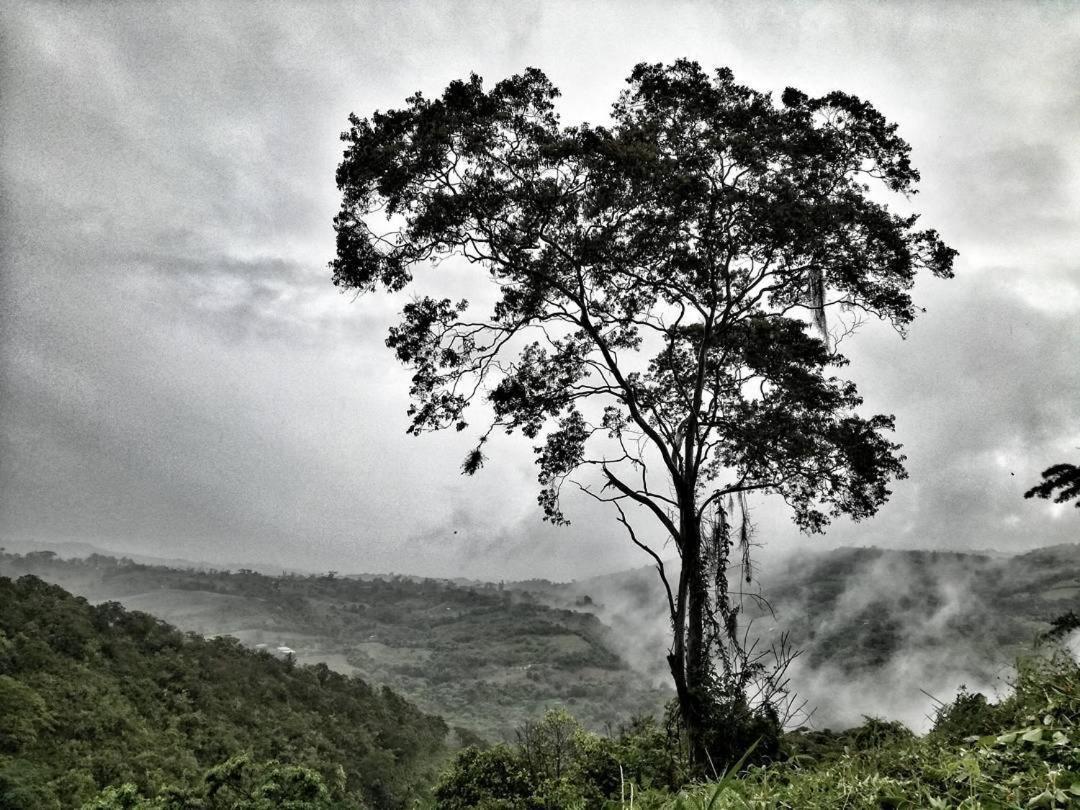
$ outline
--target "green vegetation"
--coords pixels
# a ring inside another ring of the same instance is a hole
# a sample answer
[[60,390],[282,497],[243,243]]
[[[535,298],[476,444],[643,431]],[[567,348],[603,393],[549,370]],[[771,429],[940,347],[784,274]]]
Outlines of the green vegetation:
[[[335,808],[406,808],[427,792],[442,756],[447,727],[440,718],[426,715],[388,689],[378,689],[320,666],[308,667],[247,650],[232,638],[205,639],[175,630],[154,617],[110,603],[95,606],[28,575],[16,581],[0,577],[0,808],[34,810],[78,807],[111,786],[91,807],[136,807],[140,796],[172,797],[170,807],[263,808],[291,798],[319,800]],[[230,803],[229,795],[247,797],[251,804]]]
[[274,761],[255,766],[247,756],[241,755],[210,769],[206,774],[200,787],[189,789],[164,788],[155,796],[147,797],[132,783],[108,788],[84,806],[84,810],[331,810],[359,804],[342,795],[342,790],[329,790],[321,777],[315,770],[298,766],[286,766]]
[[[750,769],[742,779],[685,790],[676,797],[651,797],[640,803],[640,810],[710,808],[716,810],[790,808],[1012,808],[1062,808],[1080,805],[1080,670],[1072,656],[1061,652],[1020,661],[1013,694],[998,705],[988,705],[982,697],[963,692],[954,703],[940,708],[934,730],[920,740],[873,720],[873,731],[861,745],[849,734],[838,738],[832,749],[814,757],[795,757],[786,764]],[[882,727],[893,732],[876,738]]]
[[[490,810],[628,808],[632,788],[634,807],[643,810],[768,810],[786,808],[912,808],[1062,808],[1080,805],[1080,669],[1072,657],[1061,650],[1021,660],[1012,695],[994,705],[980,695],[962,691],[954,702],[939,707],[932,732],[919,739],[899,723],[868,717],[862,726],[839,733],[801,730],[785,736],[781,761],[742,769],[743,762],[720,766],[726,775],[718,781],[678,788],[684,776],[672,737],[647,724],[608,740],[584,732],[565,716],[551,713],[540,725],[547,733],[523,736],[518,746],[463,751],[435,789],[442,808],[454,810],[473,806]],[[565,733],[555,736],[550,728],[562,727]]]
[[[874,717],[844,731],[799,729],[776,740],[745,741],[710,767],[722,774],[753,744],[752,754],[723,782],[690,784],[684,740],[670,720],[623,720],[663,702],[657,691],[600,694],[632,682],[637,676],[613,653],[611,636],[590,609],[607,618],[604,602],[621,592],[625,605],[646,597],[634,575],[613,590],[600,581],[563,586],[539,581],[502,587],[402,578],[284,577],[146,566],[101,556],[64,562],[52,554],[0,555],[0,572],[36,572],[100,597],[111,594],[137,605],[162,606],[202,633],[235,631],[247,644],[290,645],[298,661],[244,648],[236,639],[185,634],[110,601],[95,607],[33,577],[0,581],[0,809],[82,807],[98,810],[240,810],[413,807],[517,809],[628,808],[631,790],[638,810],[769,808],[1066,807],[1080,802],[1080,679],[1076,663],[1061,652],[1030,658],[1031,639],[1067,640],[1079,624],[1073,598],[1057,595],[1078,581],[1080,558],[1075,547],[1057,547],[1010,557],[846,549],[812,556],[770,575],[779,612],[806,611],[794,628],[810,637],[806,660],[844,663],[841,676],[889,670],[914,650],[936,650],[942,659],[975,651],[986,657],[1025,647],[1012,695],[996,704],[967,689],[936,711],[932,732],[919,738],[901,724]],[[343,667],[355,663],[445,702],[482,723],[453,728],[463,752],[445,766],[445,723],[417,711],[394,693],[322,666],[302,667],[298,662],[321,654]],[[576,699],[574,677],[587,683]]]
[[156,616],[186,631],[234,637],[250,646],[290,647],[299,663],[325,663],[338,672],[358,675],[369,682],[388,685],[428,712],[444,716],[462,742],[471,732],[491,741],[512,738],[515,728],[555,706],[566,706],[590,728],[602,729],[641,712],[659,711],[670,695],[652,687],[612,650],[617,647],[608,629],[592,614],[546,606],[532,596],[490,584],[460,585],[449,581],[398,577],[265,576],[246,569],[235,572],[142,565],[101,555],[66,561],[46,551],[22,555],[0,553],[0,573],[12,576],[33,574],[95,601],[114,600]]
[[665,790],[676,789],[687,780],[686,752],[671,727],[663,728],[650,718],[638,718],[623,728],[616,736],[608,737],[587,732],[571,715],[561,710],[551,710],[537,723],[530,723],[520,730],[516,746],[501,744],[485,750],[471,747],[461,752],[434,789],[440,810],[547,808],[597,807],[627,797],[631,784]]

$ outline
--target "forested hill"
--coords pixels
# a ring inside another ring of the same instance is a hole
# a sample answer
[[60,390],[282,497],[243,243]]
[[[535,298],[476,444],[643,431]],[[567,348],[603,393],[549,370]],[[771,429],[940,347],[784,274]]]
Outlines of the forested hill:
[[146,565],[101,555],[65,560],[47,551],[20,555],[0,553],[0,575],[34,574],[94,601],[113,600],[157,616],[182,629],[204,635],[229,635],[251,647],[290,648],[300,663],[324,662],[338,672],[359,675],[371,683],[388,685],[425,710],[443,716],[456,731],[453,741],[514,739],[516,729],[554,707],[566,707],[592,729],[603,730],[637,714],[658,711],[670,695],[666,689],[654,687],[627,663],[609,629],[593,614],[541,605],[533,595],[511,592],[491,583],[462,586],[449,581],[400,577],[268,576],[244,569],[235,572]]
[[307,667],[243,648],[236,640],[183,633],[144,613],[127,611],[115,603],[93,605],[35,577],[0,578],[0,808],[34,810],[79,807],[106,786],[130,783],[145,796],[171,785],[179,806],[218,807],[203,801],[210,785],[220,801],[262,773],[277,781],[276,791],[294,789],[325,801],[304,806],[350,808],[406,808],[426,791],[443,756],[447,727],[442,719],[423,713],[390,690],[333,672],[324,666]]
[[[251,646],[290,647],[300,663],[324,662],[338,671],[390,686],[427,711],[443,716],[456,731],[450,742],[469,742],[474,731],[489,741],[514,738],[515,730],[553,706],[566,708],[595,731],[612,727],[639,713],[657,712],[670,695],[665,659],[670,630],[655,571],[647,568],[568,584],[534,581],[501,585],[396,577],[268,576],[243,569],[231,572],[146,565],[101,555],[66,560],[43,552],[21,555],[0,553],[0,575],[35,574],[95,601],[115,600],[202,635],[228,634]],[[768,558],[747,587],[769,599],[775,616],[747,597],[743,620],[754,618],[751,630],[770,642],[785,630],[802,653],[791,670],[793,688],[817,710],[812,722],[819,727],[857,725],[864,714],[883,715],[922,729],[933,704],[926,692],[946,701],[962,683],[991,695],[1007,686],[1008,666],[1059,614],[1080,610],[1080,546],[1069,545],[1010,556],[852,548]]]

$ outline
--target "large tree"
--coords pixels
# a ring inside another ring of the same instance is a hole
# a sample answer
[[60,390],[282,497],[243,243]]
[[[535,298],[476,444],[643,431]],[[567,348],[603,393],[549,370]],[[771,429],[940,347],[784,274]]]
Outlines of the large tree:
[[[916,215],[893,214],[880,200],[889,193],[910,196],[919,177],[895,128],[871,104],[839,91],[815,98],[788,87],[777,104],[771,95],[737,84],[727,68],[708,74],[692,61],[636,66],[605,125],[562,126],[553,106],[559,93],[540,70],[530,69],[486,89],[478,76],[450,84],[439,99],[411,96],[403,108],[351,119],[336,180],[344,196],[336,227],[335,285],[358,292],[407,289],[416,270],[453,255],[484,268],[498,295],[492,311],[473,315],[466,302],[425,295],[408,302],[386,342],[413,371],[410,433],[465,427],[467,406],[486,398],[485,426],[462,468],[471,475],[483,465],[485,444],[497,429],[538,438],[539,502],[548,521],[565,523],[560,496],[568,480],[612,506],[631,539],[653,557],[665,586],[673,633],[668,659],[694,761],[705,763],[716,671],[713,646],[736,632],[724,575],[732,544],[747,540],[747,493],[776,493],[786,501],[799,528],[818,533],[834,516],[869,517],[887,500],[889,481],[904,475],[899,446],[888,439],[892,416],[859,416],[856,386],[835,374],[845,363],[825,325],[843,330],[862,317],[882,318],[902,332],[918,313],[909,292],[920,269],[948,278],[954,254],[933,231],[916,229]],[[670,540],[680,557],[678,573],[666,571],[660,549]]]

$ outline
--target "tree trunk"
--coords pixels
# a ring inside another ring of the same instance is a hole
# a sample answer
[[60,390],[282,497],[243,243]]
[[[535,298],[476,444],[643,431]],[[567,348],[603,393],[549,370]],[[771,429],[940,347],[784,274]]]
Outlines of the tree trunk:
[[703,566],[701,528],[696,516],[696,506],[692,503],[681,508],[680,526],[682,545],[682,567],[680,575],[678,608],[675,620],[673,648],[668,660],[675,684],[681,719],[686,731],[691,768],[706,774],[709,763],[706,741],[707,734],[710,666],[706,629],[708,610],[708,592]]

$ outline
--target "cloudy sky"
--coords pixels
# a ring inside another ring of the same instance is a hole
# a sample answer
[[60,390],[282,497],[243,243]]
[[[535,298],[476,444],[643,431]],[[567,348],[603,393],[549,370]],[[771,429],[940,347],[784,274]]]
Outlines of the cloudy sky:
[[522,3],[14,3],[0,12],[0,188],[3,220],[0,348],[0,543],[84,541],[127,552],[307,568],[504,577],[589,575],[644,562],[601,509],[571,501],[572,527],[554,530],[540,523],[529,442],[500,440],[481,476],[463,480],[457,469],[470,436],[406,437],[407,376],[382,344],[402,299],[342,297],[328,281],[337,197],[333,179],[347,114],[396,106],[417,88],[431,94],[473,70],[492,82],[529,66],[541,67],[563,91],[563,121],[601,121],[634,63],[692,57],[707,67],[729,65],[740,81],[760,89],[846,90],[867,98],[901,127],[923,176],[917,208],[960,253],[955,281],[925,280],[915,292],[926,313],[903,342],[887,329],[870,326],[845,346],[870,410],[895,413],[911,474],[874,521],[838,524],[824,537],[802,538],[773,503],[756,505],[759,539],[773,549],[870,543],[900,547],[1021,549],[1080,539],[1077,510],[1020,497],[1046,465],[1080,458],[1080,68],[1080,7],[1069,3]]

